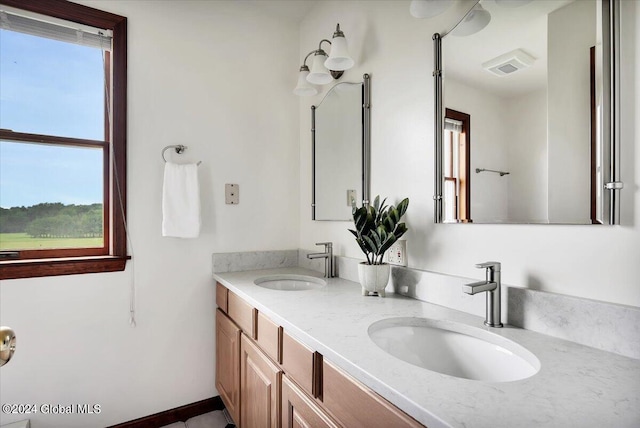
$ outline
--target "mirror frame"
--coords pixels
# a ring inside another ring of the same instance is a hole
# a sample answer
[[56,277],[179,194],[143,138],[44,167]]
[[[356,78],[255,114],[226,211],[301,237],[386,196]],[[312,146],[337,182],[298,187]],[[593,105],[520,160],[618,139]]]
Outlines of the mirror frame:
[[312,220],[319,221],[348,221],[346,220],[316,220],[316,161],[315,157],[316,149],[316,110],[333,89],[337,86],[345,83],[362,85],[362,120],[361,124],[362,128],[362,142],[361,140],[362,154],[361,158],[362,164],[362,205],[368,205],[370,197],[370,130],[371,126],[370,105],[370,82],[371,78],[370,74],[366,73],[363,76],[363,82],[341,82],[333,86],[318,105],[311,105],[311,112],[312,172],[312,202],[311,204]]
[[[608,166],[604,172],[604,189],[609,191],[603,193],[603,224],[615,225],[620,224],[620,197],[619,192],[625,185],[620,179],[620,97],[619,86],[620,76],[619,63],[620,59],[619,46],[619,2],[615,0],[601,0],[602,17],[603,61],[607,66],[603,66],[603,88],[607,88],[603,94],[603,106],[602,125],[604,130],[608,130],[603,133],[603,165]],[[433,37],[434,53],[434,171],[434,223],[443,223],[443,163],[444,103],[442,84],[442,38],[448,34],[435,33]]]

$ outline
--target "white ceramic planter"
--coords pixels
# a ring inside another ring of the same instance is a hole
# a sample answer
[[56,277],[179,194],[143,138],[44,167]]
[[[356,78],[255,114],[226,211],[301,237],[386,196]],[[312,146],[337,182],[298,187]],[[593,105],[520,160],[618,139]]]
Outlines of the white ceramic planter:
[[390,277],[390,264],[373,265],[369,265],[362,261],[358,266],[359,281],[362,287],[362,295],[366,296],[375,293],[381,297],[385,297],[385,289]]

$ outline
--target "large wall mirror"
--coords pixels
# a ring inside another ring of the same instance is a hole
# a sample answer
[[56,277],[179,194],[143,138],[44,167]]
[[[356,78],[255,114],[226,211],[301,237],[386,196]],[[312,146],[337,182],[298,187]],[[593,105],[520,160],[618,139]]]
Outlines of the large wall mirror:
[[370,89],[370,75],[364,74],[363,82],[355,83],[344,82],[334,85],[317,106],[311,106],[312,124],[312,220],[330,220],[347,221],[352,219],[352,202],[361,203],[369,201],[369,159],[370,107],[369,103]]
[[[618,141],[617,84],[618,36],[617,1],[597,0],[496,1],[480,0],[452,31],[442,36],[435,34],[436,158],[435,221],[456,223],[618,224],[619,212]],[[485,25],[481,30],[471,34],[474,25]]]

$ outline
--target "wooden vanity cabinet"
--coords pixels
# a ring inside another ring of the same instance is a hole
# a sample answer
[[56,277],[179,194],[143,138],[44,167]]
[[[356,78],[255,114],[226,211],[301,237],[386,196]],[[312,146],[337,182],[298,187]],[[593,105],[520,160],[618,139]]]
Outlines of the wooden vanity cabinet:
[[218,308],[216,314],[216,378],[215,385],[226,408],[234,421],[240,421],[240,348],[241,330]]
[[324,428],[333,427],[358,428],[417,428],[423,426],[380,396],[327,361],[323,361],[322,355],[293,338],[282,328],[237,295],[218,283],[216,287],[216,300],[219,307],[216,312],[216,387],[229,413],[239,428]]
[[339,424],[345,427],[356,428],[392,427],[397,428],[409,427],[413,428],[424,427],[422,425],[380,396],[327,361],[323,361],[322,386],[322,402],[324,406]]
[[292,381],[286,375],[282,375],[282,405],[281,410],[282,424],[282,428],[339,428],[339,426],[306,394]]

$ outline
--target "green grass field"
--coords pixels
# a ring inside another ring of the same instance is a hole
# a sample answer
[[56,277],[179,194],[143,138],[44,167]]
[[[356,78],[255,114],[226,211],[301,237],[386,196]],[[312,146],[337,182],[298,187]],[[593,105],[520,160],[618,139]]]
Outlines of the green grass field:
[[4,251],[11,250],[32,250],[41,249],[64,248],[94,248],[103,246],[103,238],[31,238],[27,233],[0,233],[0,250]]

